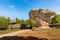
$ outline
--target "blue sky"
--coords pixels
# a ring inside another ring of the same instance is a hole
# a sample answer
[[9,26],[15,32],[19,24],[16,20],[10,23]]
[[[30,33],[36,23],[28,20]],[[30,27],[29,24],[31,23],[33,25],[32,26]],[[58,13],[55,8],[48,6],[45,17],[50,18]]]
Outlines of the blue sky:
[[13,19],[17,17],[20,19],[24,19],[25,20],[29,18],[29,14],[28,16],[30,10],[34,8],[47,8],[53,10],[57,13],[60,13],[60,0],[0,0],[0,16],[2,16],[9,17]]

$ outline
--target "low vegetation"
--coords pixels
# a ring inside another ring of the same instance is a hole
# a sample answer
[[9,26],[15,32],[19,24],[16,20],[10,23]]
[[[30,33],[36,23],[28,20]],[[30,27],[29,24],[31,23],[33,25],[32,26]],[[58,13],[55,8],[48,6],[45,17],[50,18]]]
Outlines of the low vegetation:
[[7,18],[3,16],[0,16],[0,30],[4,30],[8,29],[8,27],[10,24],[10,18],[9,17]]
[[3,34],[14,32],[19,30],[21,29],[15,29],[13,30],[9,29],[7,30],[0,30],[0,35]]
[[53,18],[52,16],[51,23],[51,24],[56,23],[60,23],[60,14],[55,14]]

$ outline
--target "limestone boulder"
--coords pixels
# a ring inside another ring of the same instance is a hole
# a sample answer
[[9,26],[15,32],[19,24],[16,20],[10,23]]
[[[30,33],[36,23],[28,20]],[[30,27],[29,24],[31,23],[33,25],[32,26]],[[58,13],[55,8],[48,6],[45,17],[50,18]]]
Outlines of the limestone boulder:
[[29,18],[33,19],[35,23],[35,26],[38,27],[45,27],[43,28],[48,27],[49,27],[48,21],[49,22],[50,21],[50,17],[54,15],[55,13],[55,12],[49,9],[43,9],[45,8],[39,9],[41,8],[35,8],[37,9],[32,9],[29,13]]

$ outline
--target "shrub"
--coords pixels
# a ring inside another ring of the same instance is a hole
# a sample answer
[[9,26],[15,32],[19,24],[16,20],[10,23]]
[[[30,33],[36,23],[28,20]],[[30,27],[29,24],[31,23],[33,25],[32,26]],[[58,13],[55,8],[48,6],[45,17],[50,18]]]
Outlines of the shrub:
[[1,30],[5,30],[9,28],[5,26],[1,26],[0,29]]
[[21,29],[26,29],[27,28],[26,24],[21,24],[20,30]]

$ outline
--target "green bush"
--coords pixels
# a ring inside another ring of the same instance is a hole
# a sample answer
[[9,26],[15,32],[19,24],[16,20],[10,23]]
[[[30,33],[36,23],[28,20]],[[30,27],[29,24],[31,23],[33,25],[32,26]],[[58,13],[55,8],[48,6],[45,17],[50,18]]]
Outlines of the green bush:
[[0,29],[1,30],[5,30],[9,28],[5,26],[1,26]]
[[55,14],[53,18],[52,16],[51,23],[51,24],[58,23],[60,23],[60,14],[56,14],[56,16]]

